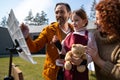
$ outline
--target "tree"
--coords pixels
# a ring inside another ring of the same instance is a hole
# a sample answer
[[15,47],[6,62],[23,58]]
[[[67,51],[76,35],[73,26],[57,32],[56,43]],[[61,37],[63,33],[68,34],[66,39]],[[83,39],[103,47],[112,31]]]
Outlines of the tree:
[[34,22],[38,24],[36,25],[41,25],[48,24],[48,19],[46,18],[47,14],[43,11],[41,11],[41,14],[37,13],[34,19]]
[[32,11],[30,11],[29,14],[25,19],[26,23],[30,25],[38,25],[36,26],[48,24],[48,18],[46,18],[47,14],[43,11],[40,12],[42,13],[36,13],[35,18],[32,14]]
[[48,24],[48,19],[46,18],[47,14],[43,11],[41,11],[41,18],[40,16],[41,21],[41,25],[46,24]]
[[81,6],[81,9],[85,10],[83,3]]
[[34,17],[33,18],[32,10],[30,10],[27,17],[24,19],[27,24],[28,24],[32,22]]
[[36,13],[36,15],[34,19],[33,20],[36,25],[40,25],[40,14],[38,13]]
[[2,19],[1,23],[0,21],[0,26],[3,27],[5,27],[7,24],[7,19],[5,15]]
[[89,18],[91,20],[95,20],[95,10],[96,0],[94,0],[92,4],[91,10]]

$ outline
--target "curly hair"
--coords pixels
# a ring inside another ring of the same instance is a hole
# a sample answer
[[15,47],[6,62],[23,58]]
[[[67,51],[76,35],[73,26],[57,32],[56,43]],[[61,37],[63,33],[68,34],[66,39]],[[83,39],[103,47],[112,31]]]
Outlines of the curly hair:
[[120,2],[117,0],[103,0],[101,1],[97,4],[95,8],[100,14],[102,20],[100,20],[100,25],[103,27],[104,31],[114,34],[118,35],[120,38]]

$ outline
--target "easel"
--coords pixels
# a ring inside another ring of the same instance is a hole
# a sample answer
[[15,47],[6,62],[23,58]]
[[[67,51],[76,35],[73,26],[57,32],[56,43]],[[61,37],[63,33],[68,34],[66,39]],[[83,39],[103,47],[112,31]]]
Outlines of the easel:
[[[9,73],[8,73],[8,76],[4,78],[4,80],[15,80],[14,77],[11,74],[12,74],[12,68],[15,69],[15,66],[14,67],[12,63],[13,54],[16,53],[18,51],[18,52],[22,52],[22,50],[19,45],[18,41],[15,39],[15,43],[17,44],[15,46],[13,46],[13,48],[8,48],[6,50],[9,50],[10,53],[10,60],[9,60]],[[12,67],[13,66],[13,67]]]

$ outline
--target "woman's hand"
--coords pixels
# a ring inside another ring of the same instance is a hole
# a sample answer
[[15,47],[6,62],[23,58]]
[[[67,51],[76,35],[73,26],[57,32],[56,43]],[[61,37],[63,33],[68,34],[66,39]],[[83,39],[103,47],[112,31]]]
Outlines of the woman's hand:
[[86,53],[92,57],[93,61],[96,61],[97,58],[99,58],[99,56],[96,49],[95,49],[91,47],[87,47]]
[[102,59],[101,58],[98,53],[98,51],[93,48],[87,48],[87,52],[92,58],[95,63],[101,68],[103,68],[103,67],[105,63],[106,62]]

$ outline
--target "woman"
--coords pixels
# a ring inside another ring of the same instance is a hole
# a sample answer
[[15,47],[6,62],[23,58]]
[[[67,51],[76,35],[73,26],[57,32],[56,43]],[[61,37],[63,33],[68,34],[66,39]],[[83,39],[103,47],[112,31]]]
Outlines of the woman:
[[88,48],[88,52],[89,56],[90,54],[95,64],[95,68],[97,80],[120,80],[120,3],[114,0],[103,0],[99,2],[96,6],[96,23],[98,27],[98,29],[95,33],[95,37],[98,49],[98,52],[95,50],[91,48]]

